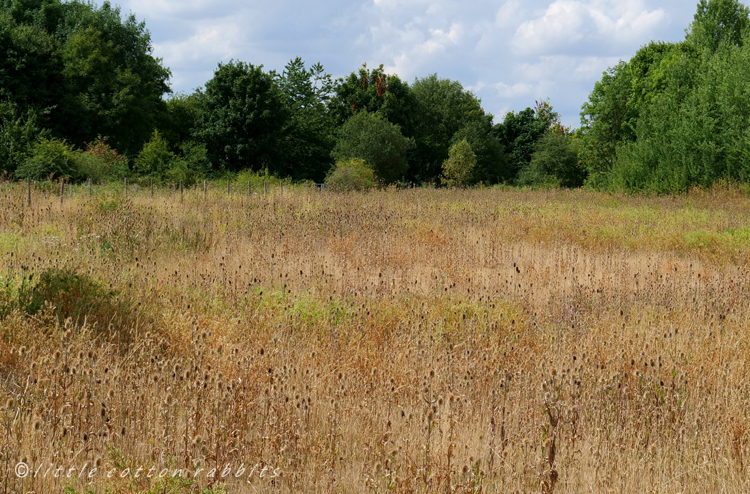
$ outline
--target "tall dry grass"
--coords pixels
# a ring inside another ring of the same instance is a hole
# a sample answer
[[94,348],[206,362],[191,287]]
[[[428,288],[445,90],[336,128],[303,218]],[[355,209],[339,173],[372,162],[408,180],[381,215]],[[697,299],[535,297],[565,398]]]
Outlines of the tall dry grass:
[[[3,276],[0,303],[0,492],[322,492],[684,492],[746,492],[749,480],[750,432],[748,333],[750,329],[750,200],[737,189],[717,189],[674,198],[626,197],[578,191],[462,190],[407,189],[344,195],[290,187],[252,196],[226,195],[226,190],[151,193],[78,190],[61,204],[53,191],[35,191],[30,209],[22,187],[4,186],[0,200],[0,266]],[[108,477],[103,472],[139,468],[182,469],[187,478]],[[41,476],[48,465],[81,467],[85,462],[102,472],[91,478]],[[13,469],[20,460],[42,471],[20,480]],[[220,478],[223,467],[247,468],[242,478]],[[35,296],[46,303],[34,310],[27,302]]]

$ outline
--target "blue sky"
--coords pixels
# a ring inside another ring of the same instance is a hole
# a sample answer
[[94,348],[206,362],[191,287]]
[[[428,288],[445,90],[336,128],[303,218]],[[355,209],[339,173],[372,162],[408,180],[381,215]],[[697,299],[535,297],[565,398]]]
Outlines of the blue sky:
[[343,77],[366,63],[373,68],[382,63],[389,73],[395,73],[408,82],[435,72],[441,77],[457,80],[481,98],[485,110],[494,114],[497,123],[509,109],[517,111],[534,104],[535,100],[548,98],[568,126],[578,127],[580,108],[603,71],[620,61],[629,59],[637,49],[652,40],[677,41],[683,38],[696,10],[697,0],[477,0],[466,2],[451,0],[328,0],[318,2],[290,0],[126,0],[113,2],[121,6],[123,13],[133,12],[139,20],[145,20],[154,44],[154,52],[172,71],[172,90],[190,92],[210,79],[218,63],[235,59],[281,71],[288,60],[300,56],[309,65],[319,61],[334,77]]

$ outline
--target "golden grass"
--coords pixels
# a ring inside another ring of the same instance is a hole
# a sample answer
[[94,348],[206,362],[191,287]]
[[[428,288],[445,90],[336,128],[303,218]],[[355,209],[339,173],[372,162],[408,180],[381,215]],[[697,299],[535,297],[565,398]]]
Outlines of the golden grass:
[[[174,193],[99,191],[91,198],[84,188],[61,203],[52,193],[35,192],[31,209],[25,206],[25,187],[3,186],[0,202],[0,266],[6,307],[45,272],[56,268],[85,275],[119,294],[89,318],[66,319],[52,302],[33,316],[16,307],[0,323],[0,492],[197,492],[526,492],[745,492],[750,478],[750,386],[748,379],[750,312],[750,200],[737,190],[719,189],[673,198],[626,197],[580,191],[466,190],[391,190],[357,194],[339,194],[289,187],[249,197],[222,191]],[[182,481],[140,477],[42,478],[48,465],[81,467],[86,462],[106,471],[131,467],[183,469],[192,479]],[[13,469],[19,461],[44,467],[37,477],[17,478]],[[228,463],[235,469],[244,462],[247,471],[240,479],[219,476]]]

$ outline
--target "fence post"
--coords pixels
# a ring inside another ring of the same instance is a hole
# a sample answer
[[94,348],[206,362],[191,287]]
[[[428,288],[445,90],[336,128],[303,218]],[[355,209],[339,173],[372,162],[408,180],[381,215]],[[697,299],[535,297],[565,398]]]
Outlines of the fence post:
[[263,184],[264,188],[264,197],[266,196],[267,192],[267,182],[264,180]]
[[92,179],[91,176],[88,180],[88,184],[89,194],[90,198],[92,195]]
[[181,178],[179,183],[180,191],[180,200],[182,203],[183,199],[183,181]]
[[207,193],[207,180],[204,180],[203,188],[204,196],[205,197]]
[[231,183],[229,179],[227,179],[227,194],[230,195],[231,193],[231,188],[230,190]]
[[60,201],[61,205],[63,203],[64,191],[64,185],[65,181],[64,178],[61,178],[60,183]]
[[248,185],[248,197],[251,197],[252,192],[251,185],[252,184],[249,180]]
[[29,208],[31,205],[31,178],[29,177],[27,178],[28,186],[28,194],[27,201]]

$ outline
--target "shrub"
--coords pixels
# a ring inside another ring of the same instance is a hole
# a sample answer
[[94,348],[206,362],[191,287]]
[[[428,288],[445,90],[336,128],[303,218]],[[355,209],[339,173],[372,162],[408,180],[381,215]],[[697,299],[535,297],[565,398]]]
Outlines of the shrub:
[[80,274],[73,270],[51,269],[41,273],[39,280],[32,290],[25,308],[26,312],[33,315],[39,312],[44,306],[46,302],[55,306],[60,323],[69,318],[80,325],[85,319],[106,325],[113,314],[117,304],[114,299],[117,292],[108,289],[102,284],[92,279],[87,275]]
[[445,160],[442,166],[443,173],[442,180],[445,185],[449,187],[458,187],[466,185],[470,182],[476,162],[476,156],[467,140],[463,139],[452,146],[449,151],[449,158]]
[[364,190],[374,187],[376,183],[375,174],[373,170],[364,160],[358,159],[351,159],[349,160],[337,162],[326,178],[325,182],[327,186],[335,190]]
[[25,161],[34,142],[39,137],[46,137],[49,133],[37,124],[38,116],[33,110],[21,112],[13,102],[0,102],[0,173],[14,174]]
[[78,165],[81,177],[84,179],[91,179],[95,182],[99,182],[109,180],[120,180],[128,175],[128,165],[127,158],[119,154],[107,144],[106,138],[100,136],[95,140],[86,144],[86,150],[78,155]]
[[503,145],[500,140],[491,134],[491,124],[483,122],[472,122],[455,133],[451,140],[451,146],[465,139],[469,144],[476,157],[476,162],[470,179],[470,183],[496,184],[510,178],[513,173],[509,164]]
[[30,148],[28,157],[16,171],[16,177],[21,179],[28,178],[39,181],[63,178],[77,182],[80,178],[78,158],[73,148],[67,141],[54,138],[41,137]]
[[384,117],[377,113],[361,112],[347,120],[341,129],[339,138],[331,157],[338,161],[344,161],[354,159],[363,160],[370,165],[378,179],[386,183],[393,183],[405,175],[408,167],[407,152],[414,147],[414,141],[403,136],[399,126],[391,123]]
[[534,148],[531,161],[519,174],[518,181],[520,185],[555,187],[566,187],[570,188],[582,186],[586,178],[586,170],[579,164],[578,153],[578,141],[570,135],[551,131],[540,138]]
[[250,182],[253,189],[258,189],[264,186],[264,181],[268,187],[272,185],[277,186],[284,181],[269,172],[268,168],[258,172],[248,169],[238,173],[236,176],[236,181],[239,187],[246,187],[248,182]]
[[[134,171],[141,176],[153,178],[157,181],[162,181],[168,178],[167,173],[175,164],[176,159],[174,153],[169,150],[167,142],[156,129],[152,135],[151,139],[146,143],[141,151],[135,159],[134,167]],[[179,174],[179,170],[173,171],[172,175]]]

